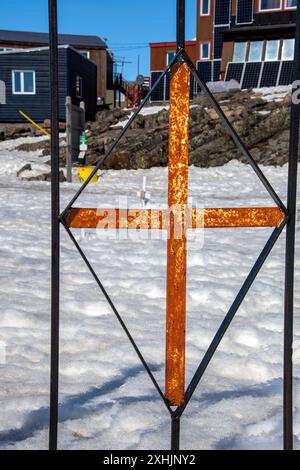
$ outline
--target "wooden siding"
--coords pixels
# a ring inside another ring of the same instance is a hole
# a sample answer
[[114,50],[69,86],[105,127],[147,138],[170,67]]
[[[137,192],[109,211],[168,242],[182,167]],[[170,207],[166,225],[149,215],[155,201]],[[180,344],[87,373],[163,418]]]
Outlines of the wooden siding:
[[[96,112],[97,92],[97,66],[92,62],[87,60],[70,47],[68,50],[68,87],[67,91],[68,95],[72,97],[73,104],[79,105],[82,100],[86,103],[86,116],[87,120],[93,120]],[[76,97],[76,77],[78,74],[83,80],[82,87],[82,98]]]
[[[42,122],[46,119],[49,119],[51,114],[50,103],[49,53],[48,49],[36,51],[0,54],[0,80],[4,81],[6,85],[6,105],[0,105],[0,122],[24,122],[24,118],[17,112],[21,110],[38,122]],[[76,75],[84,77],[83,96],[83,101],[87,100],[87,114],[91,117],[94,112],[94,105],[96,97],[96,67],[92,62],[88,61],[75,51],[69,48],[60,48],[58,53],[59,67],[59,117],[61,121],[65,120],[65,100],[68,93],[76,102],[76,86],[74,89],[74,80],[76,84]],[[12,90],[12,70],[30,70],[35,71],[36,79],[36,95],[13,95]],[[88,100],[92,100],[90,105]]]
[[[101,96],[105,98],[107,91],[107,82],[112,83],[113,78],[112,76],[113,74],[112,67],[108,67],[107,61],[111,61],[109,54],[106,49],[97,48],[93,47],[82,46],[75,46],[70,45],[75,49],[79,51],[85,51],[90,53],[90,59],[96,64],[97,68],[97,96]],[[46,43],[21,43],[5,42],[1,41],[0,44],[0,48],[8,48],[25,49],[42,47],[46,47],[49,45]]]
[[[165,69],[167,65],[167,53],[176,51],[176,43],[162,43],[160,44],[156,44],[150,45],[151,49],[151,71],[161,71]],[[197,42],[192,42],[194,43],[186,45],[186,50],[190,57],[195,64],[199,57],[200,51],[197,47]]]

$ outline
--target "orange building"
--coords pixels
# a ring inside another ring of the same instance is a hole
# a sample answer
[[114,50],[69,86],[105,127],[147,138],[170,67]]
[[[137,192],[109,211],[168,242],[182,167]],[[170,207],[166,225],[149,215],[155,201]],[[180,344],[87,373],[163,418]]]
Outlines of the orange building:
[[[286,85],[291,83],[292,64],[294,49],[295,23],[295,13],[297,0],[197,0],[196,23],[196,40],[186,42],[186,49],[205,82],[235,79],[240,83],[241,88],[254,88],[266,86]],[[174,55],[176,48],[175,42],[165,42],[161,43],[150,43],[151,59],[151,76],[153,85]],[[169,77],[167,75],[164,81],[155,91],[152,101],[161,101],[168,100]],[[193,86],[192,95],[197,94],[198,90]]]

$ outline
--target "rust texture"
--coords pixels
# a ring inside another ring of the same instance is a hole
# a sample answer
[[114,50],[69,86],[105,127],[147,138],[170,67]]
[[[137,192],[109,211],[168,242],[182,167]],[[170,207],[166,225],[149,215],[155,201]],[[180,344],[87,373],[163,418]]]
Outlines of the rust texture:
[[[169,226],[170,212],[162,210],[140,210],[100,209],[92,208],[86,209],[72,208],[68,213],[66,217],[67,224],[70,228],[103,229],[128,229],[167,230]],[[186,214],[186,229],[207,228],[223,228],[246,227],[274,227],[279,226],[284,219],[284,213],[278,208],[269,208],[245,208],[187,209]],[[182,225],[179,219],[179,228],[175,232],[179,232]],[[177,214],[177,222],[179,217]]]
[[166,397],[172,406],[180,406],[184,399],[185,389],[185,341],[186,319],[186,274],[187,256],[186,229],[184,223],[184,215],[188,201],[188,152],[189,130],[189,115],[190,73],[186,64],[178,63],[172,68],[170,91],[170,110],[169,153],[168,198],[168,206],[171,211],[167,251],[167,288],[166,323]]
[[127,229],[138,230],[142,229],[149,230],[161,230],[167,227],[168,224],[166,219],[167,215],[167,212],[162,210],[146,210],[98,209],[94,208],[84,209],[80,209],[72,208],[67,214],[66,219],[67,225],[71,228],[102,229]]
[[192,212],[191,221],[192,228],[215,228],[262,227],[275,227],[279,226],[285,217],[284,213],[277,207],[271,208],[226,208],[204,209],[191,209]]

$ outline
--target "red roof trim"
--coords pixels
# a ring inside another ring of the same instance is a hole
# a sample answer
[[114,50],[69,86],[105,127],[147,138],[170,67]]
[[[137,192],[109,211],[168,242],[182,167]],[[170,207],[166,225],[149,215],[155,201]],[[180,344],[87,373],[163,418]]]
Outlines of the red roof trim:
[[[158,43],[151,43],[148,45],[152,48],[167,47],[176,47],[176,42],[160,42]],[[197,41],[186,41],[185,44],[187,46],[192,46],[197,44]]]

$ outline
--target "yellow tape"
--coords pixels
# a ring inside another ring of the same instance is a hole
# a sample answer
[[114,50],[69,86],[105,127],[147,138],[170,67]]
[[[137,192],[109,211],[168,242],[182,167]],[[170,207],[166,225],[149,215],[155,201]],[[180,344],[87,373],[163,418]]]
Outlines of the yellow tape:
[[48,136],[50,136],[50,133],[49,133],[35,122],[28,116],[23,112],[20,110],[19,109],[19,113],[32,124],[43,133]]

